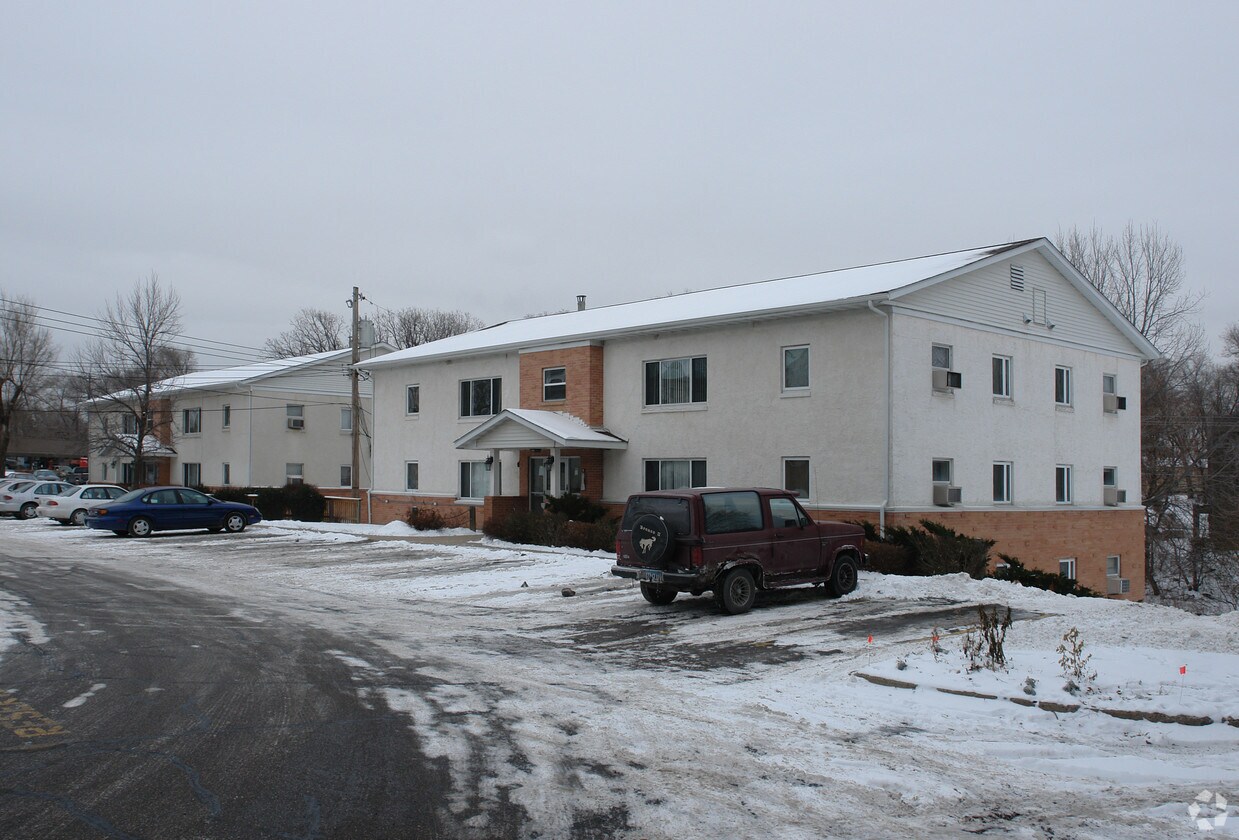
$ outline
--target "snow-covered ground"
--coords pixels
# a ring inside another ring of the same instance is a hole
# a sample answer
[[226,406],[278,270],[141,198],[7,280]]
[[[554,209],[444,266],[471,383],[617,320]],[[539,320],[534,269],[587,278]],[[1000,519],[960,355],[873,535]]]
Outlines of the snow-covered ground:
[[[467,834],[488,837],[487,805],[508,798],[528,814],[528,836],[689,837],[957,836],[964,833],[1037,837],[1200,837],[1188,807],[1207,790],[1211,797],[1195,817],[1209,820],[1209,836],[1239,834],[1239,814],[1214,827],[1217,793],[1239,805],[1239,729],[1221,720],[1239,716],[1239,614],[1203,617],[1160,606],[1065,597],[991,580],[901,578],[864,573],[857,593],[832,601],[809,589],[772,593],[745,616],[724,617],[706,596],[656,608],[643,602],[633,585],[610,576],[611,555],[506,545],[459,532],[425,535],[404,528],[266,523],[238,536],[189,534],[137,540],[34,522],[0,521],[0,555],[46,557],[142,575],[230,597],[254,620],[293,621],[366,638],[433,680],[430,692],[390,685],[379,699],[406,714],[425,751],[448,762],[454,783],[451,809]],[[974,620],[976,604],[1010,605],[1017,619],[1006,637],[1007,671],[968,671],[960,652],[962,633]],[[1056,649],[1071,628],[1079,631],[1097,678],[1079,694],[1065,693]],[[0,580],[0,624],[12,634],[42,632],[21,601],[5,593]],[[1201,727],[1112,717],[1100,709],[1207,716],[1216,722]],[[1073,714],[1017,705],[1011,698],[1083,706]],[[870,683],[859,672],[919,685],[913,690]],[[350,667],[374,677],[381,666],[341,655]],[[995,701],[942,693],[938,688],[997,695]],[[934,629],[941,630],[940,655],[929,649]]]

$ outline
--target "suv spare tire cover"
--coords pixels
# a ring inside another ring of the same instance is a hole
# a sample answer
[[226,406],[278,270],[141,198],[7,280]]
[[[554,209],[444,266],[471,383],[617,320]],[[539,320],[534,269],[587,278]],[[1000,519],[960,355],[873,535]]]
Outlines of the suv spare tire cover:
[[671,540],[670,528],[663,518],[654,514],[644,514],[636,520],[632,529],[632,546],[635,554],[643,563],[651,565],[656,564],[663,560],[668,550]]

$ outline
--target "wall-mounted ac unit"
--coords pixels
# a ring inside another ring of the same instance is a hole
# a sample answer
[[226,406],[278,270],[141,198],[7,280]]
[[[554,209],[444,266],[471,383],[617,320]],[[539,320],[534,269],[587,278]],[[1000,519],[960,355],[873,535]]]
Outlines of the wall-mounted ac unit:
[[1127,404],[1126,398],[1112,394],[1103,394],[1103,403],[1104,411],[1111,413],[1115,413],[1121,410],[1126,410]]
[[934,368],[932,372],[933,376],[932,381],[934,390],[945,391],[962,388],[962,375],[958,372],[950,371],[943,368]]
[[962,491],[959,487],[942,484],[935,484],[933,487],[933,503],[938,506],[953,506],[961,503],[962,499]]
[[1130,579],[1113,577],[1107,578],[1107,595],[1130,594]]
[[1114,506],[1122,504],[1126,504],[1127,498],[1126,490],[1121,490],[1114,487],[1103,487],[1103,500],[1105,505],[1110,506]]
[[287,428],[294,430],[304,430],[304,418],[298,417],[287,418]]

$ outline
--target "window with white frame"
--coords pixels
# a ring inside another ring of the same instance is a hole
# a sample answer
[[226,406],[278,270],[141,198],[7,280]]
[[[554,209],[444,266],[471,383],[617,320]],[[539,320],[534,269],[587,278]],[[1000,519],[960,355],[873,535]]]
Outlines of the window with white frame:
[[783,373],[782,390],[787,391],[795,391],[809,389],[809,346],[783,347]]
[[1005,356],[994,355],[992,359],[992,386],[993,396],[1004,399],[1012,399],[1012,358]]
[[706,486],[706,461],[702,459],[663,459],[663,460],[645,460],[645,490],[650,491],[681,489]]
[[1013,500],[1013,466],[1011,462],[994,462],[993,467],[993,502],[997,504],[1010,504]]
[[1103,467],[1103,487],[1109,488],[1113,488],[1117,487],[1117,468],[1110,466]]
[[304,417],[304,405],[296,404],[288,404],[286,407],[286,424],[288,429],[293,430],[304,430],[305,426]]
[[475,499],[482,499],[488,494],[491,474],[487,469],[485,461],[462,461],[460,465],[460,498]]
[[783,459],[784,489],[795,492],[799,498],[810,498],[810,459],[789,457]]
[[952,347],[947,345],[937,344],[933,344],[931,350],[931,364],[933,368],[945,369],[950,370],[952,366]]
[[501,391],[502,379],[498,377],[460,381],[460,417],[477,417],[492,416],[501,412]]
[[290,462],[286,464],[286,484],[300,484],[304,483],[304,463],[292,463]]
[[231,406],[228,404],[223,404],[221,411],[221,428],[226,429],[230,429],[231,425]]
[[222,484],[226,486],[231,484],[231,478],[230,463],[225,462],[221,464],[222,470]]
[[191,408],[182,410],[182,430],[184,434],[201,434],[201,408]]
[[1064,558],[1059,560],[1059,575],[1070,580],[1076,580],[1076,558]]
[[1057,465],[1055,469],[1056,495],[1056,502],[1059,504],[1069,504],[1073,502],[1072,471],[1071,465]]
[[1071,406],[1073,401],[1072,386],[1072,368],[1064,366],[1056,366],[1055,371],[1054,387],[1055,391],[1055,403],[1059,406]]
[[405,491],[415,491],[419,489],[419,464],[415,461],[405,462]]
[[138,427],[138,418],[131,414],[124,414],[121,419],[121,423],[122,433],[127,434],[136,434]]
[[951,459],[932,459],[932,481],[936,484],[952,484],[953,463]]
[[344,407],[340,409],[340,430],[343,432],[351,432],[353,429],[353,412],[351,407]]
[[1112,395],[1117,395],[1117,377],[1113,374],[1103,374],[1102,379],[1102,390],[1103,394]]
[[189,487],[201,486],[201,463],[182,463],[182,484]]
[[415,384],[406,386],[406,417],[420,414],[420,384]]
[[645,391],[644,402],[645,406],[676,405],[707,402],[707,371],[706,356],[649,361],[645,363]]
[[543,401],[561,401],[566,399],[566,367],[555,367],[543,369]]
[[1117,555],[1113,555],[1106,558],[1106,571],[1107,577],[1121,577],[1121,556]]
[[345,464],[340,466],[340,479],[339,486],[342,488],[352,488],[352,468],[351,464]]

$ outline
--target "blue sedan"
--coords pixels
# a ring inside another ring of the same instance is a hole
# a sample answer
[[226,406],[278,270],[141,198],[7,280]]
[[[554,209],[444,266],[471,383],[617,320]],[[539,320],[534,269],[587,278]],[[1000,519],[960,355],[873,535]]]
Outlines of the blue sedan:
[[89,528],[112,531],[118,535],[147,536],[158,530],[183,530],[204,528],[213,533],[223,530],[233,533],[242,532],[247,525],[259,523],[263,517],[255,507],[245,504],[219,501],[199,491],[183,487],[152,487],[131,491],[111,502],[98,506],[88,513],[86,524]]

